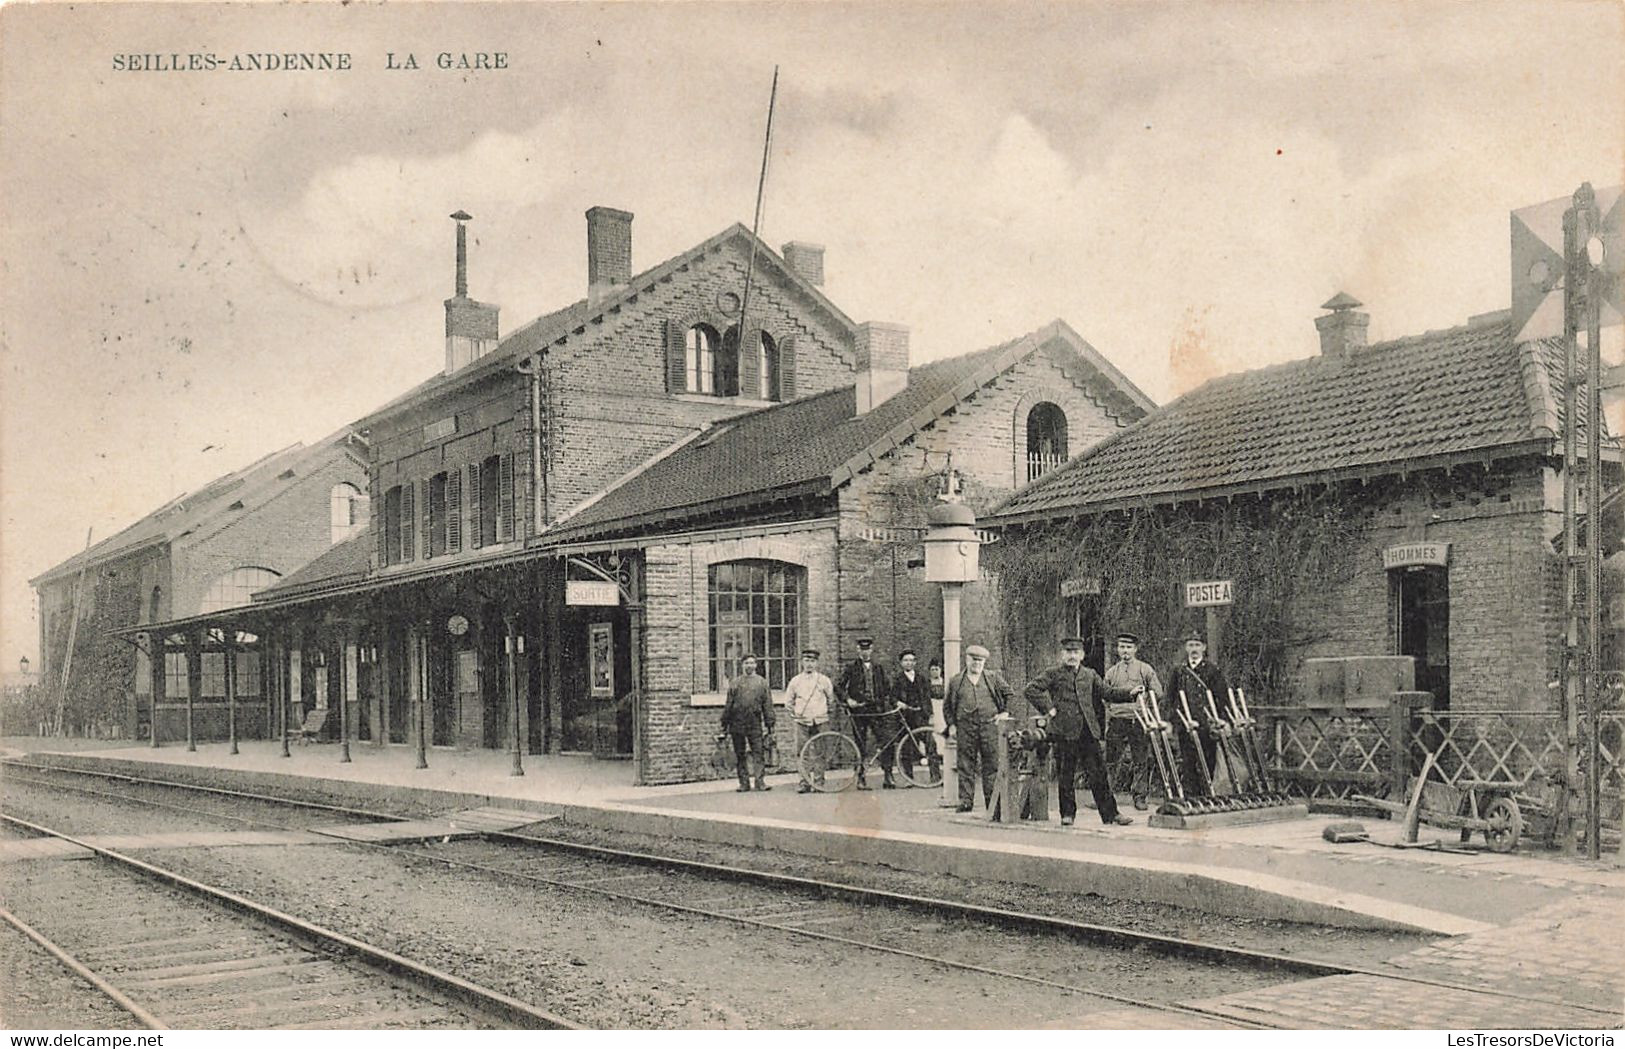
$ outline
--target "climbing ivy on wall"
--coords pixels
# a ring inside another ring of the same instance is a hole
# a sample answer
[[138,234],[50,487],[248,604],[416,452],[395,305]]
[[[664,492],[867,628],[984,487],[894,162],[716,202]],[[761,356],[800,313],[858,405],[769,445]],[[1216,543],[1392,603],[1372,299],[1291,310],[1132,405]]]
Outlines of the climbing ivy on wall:
[[1106,630],[1135,626],[1143,639],[1141,656],[1162,666],[1178,658],[1180,633],[1203,624],[1203,611],[1182,607],[1184,581],[1234,578],[1237,590],[1223,632],[1223,662],[1231,678],[1264,701],[1283,700],[1293,652],[1326,636],[1322,616],[1304,616],[1304,609],[1351,578],[1364,523],[1335,492],[1316,490],[1176,507],[1146,507],[1005,530],[1002,541],[983,550],[984,567],[999,575],[1007,651],[1019,651],[1024,634],[1050,645],[1063,613],[1059,583],[1075,576],[1101,579],[1099,606]]

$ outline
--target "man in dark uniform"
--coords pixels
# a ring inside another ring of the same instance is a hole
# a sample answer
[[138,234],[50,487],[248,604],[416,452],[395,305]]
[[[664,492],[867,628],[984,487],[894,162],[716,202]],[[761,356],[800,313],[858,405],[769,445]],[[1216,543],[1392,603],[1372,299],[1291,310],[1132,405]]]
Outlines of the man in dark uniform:
[[1037,710],[1046,711],[1051,719],[1048,730],[1057,755],[1061,822],[1064,827],[1073,824],[1077,809],[1075,777],[1080,763],[1104,825],[1129,825],[1134,819],[1119,812],[1110,786],[1101,753],[1105,716],[1104,702],[1131,702],[1144,688],[1125,689],[1108,685],[1093,669],[1083,666],[1085,643],[1082,638],[1068,637],[1061,641],[1061,659],[1028,684],[1024,697]]
[[760,791],[772,790],[765,782],[765,767],[764,738],[774,729],[774,713],[771,693],[766,681],[756,673],[757,657],[747,654],[741,661],[741,673],[730,683],[721,720],[723,729],[730,734],[736,759],[739,793],[751,790],[747,750],[756,762],[755,790]]
[[889,743],[897,735],[896,718],[891,712],[893,706],[891,684],[884,670],[873,660],[873,638],[861,638],[857,640],[858,658],[848,665],[836,687],[837,695],[852,716],[854,737],[863,759],[858,772],[858,790],[870,790],[864,772],[871,746],[885,744],[881,754],[884,789],[895,789],[893,773],[895,747]]
[[[1212,691],[1221,720],[1225,720],[1229,684],[1224,672],[1214,663],[1206,659],[1206,642],[1202,632],[1193,630],[1184,637],[1185,659],[1170,673],[1168,701],[1176,710],[1164,710],[1166,720],[1172,723],[1179,742],[1182,783],[1187,794],[1201,795],[1207,792],[1197,769],[1196,746],[1200,746],[1209,773],[1214,775],[1218,744],[1207,705],[1207,692]],[[1182,690],[1186,699],[1192,719],[1198,726],[1198,740],[1193,742],[1176,712]]]
[[[900,655],[900,671],[894,681],[894,695],[897,702],[903,706],[901,713],[904,722],[910,730],[930,726],[933,715],[931,685],[917,667],[917,655],[913,650],[905,649]],[[923,753],[933,774],[933,780],[940,765],[934,738],[927,736]],[[916,756],[911,747],[905,747],[901,759],[905,776],[912,781]]]
[[945,690],[944,709],[947,735],[958,738],[957,764],[959,812],[969,812],[973,809],[975,781],[980,774],[985,805],[991,807],[997,764],[998,730],[995,721],[1007,715],[1009,702],[1014,698],[1013,690],[1000,673],[986,666],[990,653],[983,645],[971,644],[965,650],[965,670],[951,678]]

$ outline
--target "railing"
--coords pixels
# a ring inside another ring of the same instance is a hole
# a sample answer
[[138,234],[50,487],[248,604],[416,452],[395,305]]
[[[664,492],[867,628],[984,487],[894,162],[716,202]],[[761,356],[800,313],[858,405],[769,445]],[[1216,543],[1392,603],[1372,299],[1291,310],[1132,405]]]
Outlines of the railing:
[[1064,464],[1068,460],[1064,455],[1042,454],[1029,453],[1027,457],[1027,481],[1031,482]]
[[[1452,787],[1487,786],[1533,798],[1550,807],[1559,806],[1570,775],[1564,723],[1552,712],[1457,710],[1443,712],[1399,710],[1339,712],[1297,706],[1255,707],[1271,749],[1269,760],[1276,773],[1321,810],[1359,809],[1355,794],[1400,799],[1428,753],[1437,754],[1433,777]],[[1625,713],[1611,709],[1600,714],[1601,808],[1604,819],[1616,826],[1621,814],[1621,791],[1625,773]],[[1584,811],[1588,747],[1585,718],[1579,720],[1574,815]]]

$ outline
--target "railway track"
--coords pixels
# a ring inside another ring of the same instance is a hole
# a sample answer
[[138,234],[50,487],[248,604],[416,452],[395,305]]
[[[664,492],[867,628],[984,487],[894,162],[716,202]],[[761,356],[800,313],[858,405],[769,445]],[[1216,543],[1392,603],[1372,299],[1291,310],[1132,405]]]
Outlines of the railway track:
[[[0,812],[7,829],[90,852],[102,863],[65,863],[52,867],[49,907],[36,898],[29,914],[0,907],[0,917],[149,1029],[226,1029],[575,1028],[568,1020],[504,994],[167,869],[26,820]],[[13,884],[10,896],[29,895],[24,887]]]
[[[488,832],[482,837],[496,845],[524,851],[521,855],[471,859],[443,850],[354,843],[456,868],[703,917],[884,952],[1001,978],[1036,983],[1124,1005],[1234,1026],[1271,1026],[1202,1008],[1117,993],[1107,988],[1078,985],[1059,971],[1045,975],[1026,964],[1021,972],[977,965],[924,948],[941,930],[927,927],[922,934],[905,935],[907,924],[877,931],[863,914],[913,914],[935,922],[947,918],[997,929],[1052,936],[1066,942],[1124,950],[1145,951],[1183,963],[1197,962],[1282,977],[1365,976],[1446,990],[1580,1010],[1617,1022],[1615,1013],[1540,996],[1495,991],[1398,972],[1218,944],[952,900],[899,893],[857,885],[602,846],[515,832]],[[88,773],[148,785],[213,795],[218,789],[115,774]],[[192,806],[174,805],[178,809],[274,827],[275,822],[233,817]],[[239,792],[222,792],[229,796],[287,805],[300,803]],[[537,853],[550,854],[557,862],[538,866]],[[129,801],[150,805],[149,799],[114,795]],[[719,882],[730,887],[726,894],[715,894]],[[36,765],[53,772],[84,773]]]

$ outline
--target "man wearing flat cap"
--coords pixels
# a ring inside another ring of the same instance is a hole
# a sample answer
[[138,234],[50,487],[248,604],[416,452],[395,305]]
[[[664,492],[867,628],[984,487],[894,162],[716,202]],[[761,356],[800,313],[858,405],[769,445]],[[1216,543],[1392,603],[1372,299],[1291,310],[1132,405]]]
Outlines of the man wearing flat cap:
[[1057,756],[1061,821],[1064,827],[1073,824],[1077,810],[1075,778],[1080,764],[1104,825],[1128,825],[1134,819],[1119,812],[1109,784],[1100,749],[1104,736],[1105,702],[1131,702],[1141,689],[1124,689],[1107,684],[1094,670],[1083,665],[1085,642],[1076,636],[1061,641],[1061,659],[1028,684],[1024,696],[1035,709],[1049,713],[1049,732]]
[[881,754],[884,788],[893,789],[894,746],[890,743],[897,735],[896,718],[891,712],[893,706],[891,684],[885,671],[873,659],[873,638],[864,637],[857,640],[858,658],[848,665],[836,687],[837,698],[844,704],[852,718],[854,739],[863,757],[863,762],[858,771],[858,790],[870,790],[863,771],[872,747],[885,744]]
[[[1146,810],[1151,780],[1150,742],[1135,713],[1135,703],[1110,703],[1107,708],[1106,743],[1106,762],[1109,772],[1117,768],[1124,748],[1128,748],[1130,763],[1130,792],[1136,810]],[[1156,671],[1137,657],[1139,638],[1134,633],[1125,631],[1116,636],[1117,661],[1107,667],[1103,676],[1107,685],[1132,691],[1137,689],[1163,696],[1163,690]]]
[[[797,754],[801,754],[810,739],[828,728],[832,708],[835,702],[833,686],[829,678],[819,670],[820,651],[808,648],[801,652],[800,672],[787,683],[785,704],[795,726],[795,746]],[[815,786],[823,787],[824,769],[820,766],[810,770],[804,767],[800,771],[799,793],[809,793]],[[817,762],[821,756],[813,754],[813,760]]]
[[764,741],[774,730],[774,712],[771,693],[766,681],[756,671],[758,660],[754,654],[747,654],[741,660],[741,673],[730,682],[721,719],[722,728],[730,734],[737,765],[738,791],[747,793],[751,788],[748,754],[756,760],[755,790],[759,791],[772,790],[765,782],[765,764]]
[[1205,636],[1197,629],[1184,634],[1185,657],[1169,676],[1169,702],[1177,704],[1183,691],[1193,720],[1198,727],[1198,739],[1193,741],[1179,716],[1168,716],[1180,745],[1181,780],[1187,795],[1199,796],[1206,792],[1197,769],[1195,747],[1199,745],[1210,775],[1215,768],[1218,742],[1207,706],[1207,693],[1211,691],[1222,720],[1227,706],[1229,683],[1223,671],[1206,657],[1207,646]]
[[948,735],[958,737],[957,767],[959,800],[957,812],[969,812],[973,809],[975,781],[980,774],[985,805],[991,807],[997,764],[998,735],[995,720],[1006,713],[1015,693],[1002,675],[986,666],[990,652],[983,645],[971,644],[965,650],[965,669],[948,681],[944,699],[944,712]]

